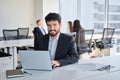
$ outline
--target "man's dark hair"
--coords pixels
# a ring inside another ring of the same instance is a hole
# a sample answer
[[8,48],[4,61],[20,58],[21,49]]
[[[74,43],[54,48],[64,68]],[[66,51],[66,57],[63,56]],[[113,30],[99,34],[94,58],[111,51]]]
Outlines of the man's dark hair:
[[49,21],[53,20],[53,21],[57,20],[59,23],[60,25],[61,21],[61,16],[59,14],[55,13],[49,13],[45,18],[46,23]]

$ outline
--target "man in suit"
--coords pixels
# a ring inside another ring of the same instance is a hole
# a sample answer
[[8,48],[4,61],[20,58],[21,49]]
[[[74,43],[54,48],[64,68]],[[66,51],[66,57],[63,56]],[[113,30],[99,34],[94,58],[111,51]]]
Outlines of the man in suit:
[[45,35],[46,33],[43,27],[43,21],[40,19],[39,19],[36,21],[37,27],[34,28],[33,32],[34,36],[41,35]]
[[41,36],[39,36],[35,37],[34,46],[35,50],[49,50],[51,58],[51,63],[54,68],[57,67],[66,65],[76,63],[78,60],[79,59],[78,54],[76,47],[76,44],[74,40],[71,36],[69,36],[60,32],[61,24],[61,18],[59,14],[55,13],[50,13],[45,17],[46,25],[47,23],[48,34]]

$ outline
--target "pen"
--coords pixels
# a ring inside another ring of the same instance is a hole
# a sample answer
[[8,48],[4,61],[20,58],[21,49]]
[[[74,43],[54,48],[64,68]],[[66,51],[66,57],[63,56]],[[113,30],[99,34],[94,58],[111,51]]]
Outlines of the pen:
[[26,74],[32,75],[32,74],[25,71],[23,72]]
[[107,65],[103,67],[96,70],[102,71],[105,70],[111,70],[109,69],[114,68],[114,66],[108,65]]

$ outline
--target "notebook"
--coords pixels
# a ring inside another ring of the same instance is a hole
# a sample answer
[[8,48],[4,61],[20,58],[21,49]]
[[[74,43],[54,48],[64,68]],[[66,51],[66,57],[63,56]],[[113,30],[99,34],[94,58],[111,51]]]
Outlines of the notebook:
[[6,70],[6,74],[7,78],[19,77],[23,77],[24,75],[23,71],[21,69],[17,69],[15,70]]
[[19,52],[20,58],[22,65],[23,69],[37,70],[46,70],[47,71],[48,70],[52,70],[52,67],[50,57],[49,51],[32,51],[24,50],[20,50]]

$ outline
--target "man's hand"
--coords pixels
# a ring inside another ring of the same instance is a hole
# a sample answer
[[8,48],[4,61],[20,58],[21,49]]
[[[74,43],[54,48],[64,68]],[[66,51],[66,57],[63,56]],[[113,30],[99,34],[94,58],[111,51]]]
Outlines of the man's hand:
[[60,63],[58,61],[54,60],[52,60],[51,63],[53,68],[59,67],[60,65]]

